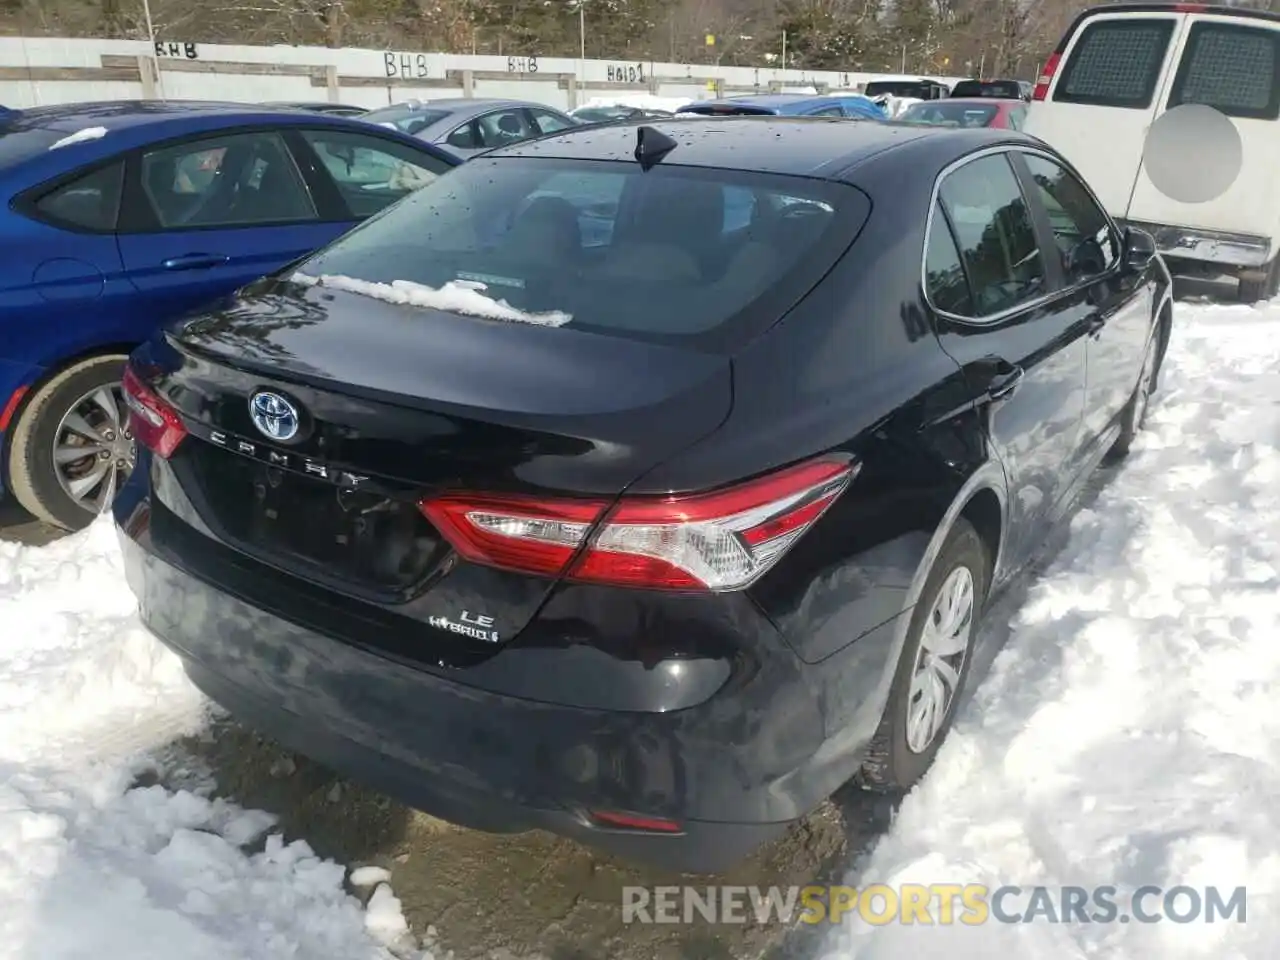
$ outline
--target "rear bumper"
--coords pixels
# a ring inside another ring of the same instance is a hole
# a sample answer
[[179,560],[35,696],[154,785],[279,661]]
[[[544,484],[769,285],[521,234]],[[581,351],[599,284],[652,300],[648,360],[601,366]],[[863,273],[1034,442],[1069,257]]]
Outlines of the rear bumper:
[[1157,249],[1165,258],[1233,268],[1257,268],[1267,263],[1274,254],[1271,241],[1267,238],[1253,235],[1130,220],[1125,220],[1124,224],[1145,230],[1155,238]]
[[[274,615],[206,581],[156,543],[151,534],[149,498],[138,496],[138,473],[114,504],[127,575],[146,626],[181,657],[192,682],[236,717],[287,746],[448,822],[496,833],[542,828],[627,857],[682,871],[717,871],[730,866],[804,816],[854,772],[864,739],[842,724],[839,751],[833,753],[827,683],[848,693],[827,664],[822,683],[788,651],[776,661],[765,658],[704,703],[680,710],[654,713],[595,710],[558,705],[486,690],[368,651]],[[674,835],[603,829],[588,817],[592,809],[677,820],[682,830]]]

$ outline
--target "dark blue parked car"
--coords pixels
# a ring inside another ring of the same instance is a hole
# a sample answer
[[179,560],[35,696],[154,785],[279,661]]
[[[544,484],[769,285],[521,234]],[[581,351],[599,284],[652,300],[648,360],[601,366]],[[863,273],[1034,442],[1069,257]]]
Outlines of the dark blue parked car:
[[58,106],[0,113],[0,451],[0,492],[9,491],[35,516],[68,529],[83,526],[97,512],[134,458],[119,382],[125,356],[162,322],[207,303],[312,251],[459,162],[438,149],[406,134],[339,117],[249,105],[184,102],[117,102]]
[[888,119],[884,109],[869,98],[855,95],[839,96],[820,96],[800,94],[766,94],[734,97],[692,103],[680,108],[679,113],[712,116],[753,115],[805,116],[821,116],[878,119]]

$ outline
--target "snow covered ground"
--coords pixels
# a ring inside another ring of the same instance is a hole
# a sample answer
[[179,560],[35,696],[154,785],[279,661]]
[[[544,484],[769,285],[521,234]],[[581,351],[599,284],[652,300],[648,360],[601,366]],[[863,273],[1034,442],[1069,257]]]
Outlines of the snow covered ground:
[[[1007,643],[927,778],[848,882],[979,882],[996,884],[1248,886],[1249,924],[854,926],[824,943],[832,958],[1115,958],[1245,957],[1269,960],[1280,947],[1276,893],[1280,883],[1280,711],[1276,705],[1280,663],[1280,307],[1259,308],[1181,304],[1161,393],[1129,462],[1074,525],[1066,549],[1031,590]],[[324,862],[302,840],[275,835],[271,816],[210,799],[212,784],[167,747],[175,738],[207,727],[207,707],[170,656],[140,629],[118,566],[114,536],[106,522],[44,549],[0,545],[0,960],[72,960],[91,956],[135,960],[348,960],[430,955],[407,935],[398,902],[384,884],[364,908],[346,886],[380,884],[385,873]]]
[[[1280,955],[1280,552],[1280,305],[1279,301],[1265,308],[1179,304],[1163,385],[1128,462],[1088,510],[1075,517],[1067,546],[1031,590],[1005,645],[922,785],[903,802],[893,827],[848,880],[852,884],[945,883],[1089,888],[1108,885],[1131,891],[1140,886],[1247,888],[1247,922],[1047,924],[918,926],[857,924],[829,941],[830,960],[1038,958],[1269,958]],[[1028,902],[1013,898],[1009,908],[1024,911]]]
[[[391,960],[390,945],[402,956],[423,956],[407,939],[399,904],[385,885],[375,890],[367,910],[344,889],[345,867],[316,858],[305,842],[271,834],[272,817],[209,798],[211,787],[196,771],[168,770],[169,778],[190,781],[190,790],[132,786],[139,777],[174,763],[164,748],[177,737],[199,731],[208,721],[207,707],[171,655],[141,629],[119,567],[114,530],[105,518],[83,533],[41,549],[0,541],[0,879],[0,959],[9,960],[81,960],[86,957],[181,960]],[[352,881],[377,881],[366,872]]]

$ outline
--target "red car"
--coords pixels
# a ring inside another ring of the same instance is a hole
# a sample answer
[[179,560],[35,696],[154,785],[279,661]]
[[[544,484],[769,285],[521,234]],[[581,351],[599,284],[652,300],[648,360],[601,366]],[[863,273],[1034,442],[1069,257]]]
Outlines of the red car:
[[964,127],[987,127],[1020,130],[1022,126],[1029,106],[1020,99],[1001,99],[986,97],[969,98],[949,98],[941,100],[925,101],[910,105],[896,120],[903,122]]

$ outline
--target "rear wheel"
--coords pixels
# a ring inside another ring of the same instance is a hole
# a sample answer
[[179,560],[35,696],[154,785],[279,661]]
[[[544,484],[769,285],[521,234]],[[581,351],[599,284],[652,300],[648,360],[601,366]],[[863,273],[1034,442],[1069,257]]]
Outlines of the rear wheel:
[[1238,282],[1238,300],[1243,303],[1254,303],[1273,298],[1280,290],[1280,257],[1276,257],[1263,267],[1264,274],[1262,278],[1251,279],[1241,278]]
[[13,429],[9,458],[9,486],[17,501],[37,519],[74,531],[88,525],[109,503],[110,497],[132,470],[135,454],[133,441],[127,427],[120,382],[126,357],[110,355],[88,358],[71,365],[35,390]]
[[860,776],[861,784],[874,789],[909,790],[929,768],[951,725],[969,671],[972,651],[989,585],[991,563],[985,545],[971,524],[963,518],[957,520],[938,554],[914,610],[884,715],[869,748]]

